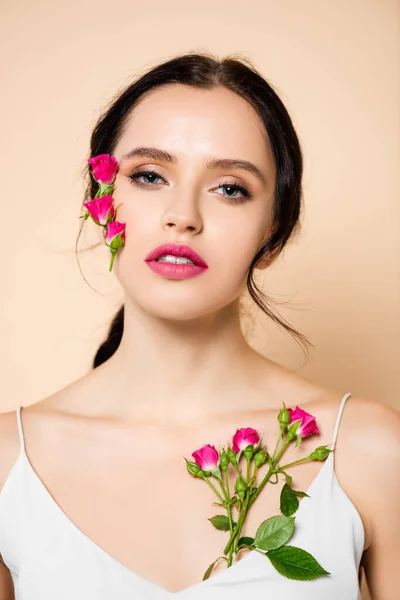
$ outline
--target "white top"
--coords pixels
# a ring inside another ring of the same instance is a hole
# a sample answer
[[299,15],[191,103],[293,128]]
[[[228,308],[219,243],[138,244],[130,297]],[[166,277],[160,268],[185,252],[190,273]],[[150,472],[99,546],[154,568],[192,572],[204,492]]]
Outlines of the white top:
[[[245,597],[267,598],[273,600],[361,600],[359,581],[359,566],[363,551],[365,534],[360,514],[338,482],[334,469],[334,452],[330,453],[307,491],[310,497],[303,497],[295,515],[295,531],[288,544],[308,550],[330,574],[310,581],[291,580],[279,574],[266,557],[255,551],[250,551],[230,567],[216,573],[209,578],[177,592],[170,592],[140,576],[121,564],[82,532],[59,507],[30,464],[25,449],[20,407],[16,410],[21,451],[7,478],[0,495],[0,552],[12,576],[17,600],[164,600],[172,596],[188,600],[241,600]],[[335,445],[341,416],[346,400],[352,395],[348,393],[343,398],[338,412],[332,444]]]

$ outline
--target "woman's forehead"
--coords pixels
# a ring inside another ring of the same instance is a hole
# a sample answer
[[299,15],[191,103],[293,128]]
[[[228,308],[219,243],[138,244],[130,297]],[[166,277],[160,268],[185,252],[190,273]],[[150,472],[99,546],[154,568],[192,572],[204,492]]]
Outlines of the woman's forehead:
[[266,142],[266,132],[259,116],[254,109],[247,101],[228,89],[221,87],[206,90],[178,84],[173,84],[156,89],[147,95],[135,106],[126,122],[115,153],[121,156],[130,151],[133,146],[148,146],[163,147],[175,153],[185,155],[190,154],[204,156],[215,155],[225,157],[241,156],[250,160],[268,162],[273,156],[265,150],[270,147]]

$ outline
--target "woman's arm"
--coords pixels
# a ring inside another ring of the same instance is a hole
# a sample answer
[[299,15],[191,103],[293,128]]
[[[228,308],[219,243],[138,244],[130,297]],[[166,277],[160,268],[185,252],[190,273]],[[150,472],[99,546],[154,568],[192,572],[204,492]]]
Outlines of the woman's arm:
[[373,402],[367,416],[361,416],[363,430],[365,434],[365,457],[361,467],[365,470],[367,485],[365,492],[370,515],[372,534],[370,546],[364,553],[362,563],[372,600],[398,600],[400,596],[400,566],[399,562],[400,552],[400,413],[387,405]]
[[0,553],[0,600],[15,600],[14,589],[13,583],[10,571],[8,569],[5,565],[1,555]]
[[[0,491],[1,491],[11,469],[17,458],[19,450],[19,442],[15,411],[6,413],[0,413]],[[6,566],[0,551],[0,600],[15,600],[14,587],[10,571]]]

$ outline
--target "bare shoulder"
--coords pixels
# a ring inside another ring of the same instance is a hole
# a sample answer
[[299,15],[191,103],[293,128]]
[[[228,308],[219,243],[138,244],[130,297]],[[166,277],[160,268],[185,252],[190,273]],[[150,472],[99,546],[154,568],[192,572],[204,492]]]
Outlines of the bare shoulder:
[[400,461],[400,411],[380,401],[368,399],[362,397],[352,396],[348,401],[346,408],[347,416],[347,426],[345,426],[347,435],[351,435],[358,447],[363,448],[362,459],[365,461],[367,454],[371,462],[371,467],[378,466],[380,471],[382,470],[382,461]]
[[[371,484],[370,496],[375,508],[379,511],[379,503],[383,507],[386,503],[385,495],[399,488],[399,480],[397,475],[400,471],[400,411],[382,402],[358,398],[354,398],[352,410],[353,432],[363,450],[360,460],[364,465],[367,459],[369,469],[365,469],[366,473],[367,483]],[[378,500],[378,505],[374,503]]]
[[369,542],[360,562],[364,568],[369,590],[372,598],[399,598],[400,588],[393,580],[393,573],[397,572],[400,549],[400,513],[398,509],[400,502],[400,413],[397,409],[378,401],[355,398],[349,405],[349,414],[347,430],[352,439],[352,446],[355,450],[355,467],[359,470],[362,502],[368,515],[370,533]]
[[[338,444],[340,453],[340,445],[346,449],[345,454],[350,457],[354,466],[360,469],[366,492],[365,498],[370,500],[376,510],[380,510],[373,499],[374,493],[380,498],[396,484],[396,479],[392,474],[399,472],[400,462],[400,411],[380,401],[351,395],[347,402],[338,434]],[[376,483],[380,482],[381,486],[378,491]]]
[[0,413],[0,492],[10,472],[18,457],[20,449],[16,412],[16,410],[12,410],[4,413]]

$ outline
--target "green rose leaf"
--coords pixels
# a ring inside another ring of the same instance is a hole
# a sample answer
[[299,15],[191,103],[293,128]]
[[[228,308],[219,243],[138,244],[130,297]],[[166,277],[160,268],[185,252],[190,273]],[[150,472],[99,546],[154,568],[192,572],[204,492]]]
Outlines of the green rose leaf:
[[270,550],[277,549],[288,541],[293,534],[295,522],[295,518],[288,516],[274,516],[262,522],[257,530],[254,545],[261,550]]
[[250,547],[252,546],[254,542],[254,538],[245,536],[238,539],[238,549]]
[[[228,517],[225,515],[216,515],[208,519],[214,526],[217,529],[223,531],[228,531],[230,530],[229,521]],[[235,528],[236,524],[233,520],[232,524]]]
[[311,497],[305,492],[301,491],[292,489],[292,492],[297,496],[305,497],[303,496]]
[[324,575],[330,575],[316,560],[311,554],[300,548],[292,546],[284,546],[264,553],[270,560],[272,564],[279,573],[290,579],[301,580],[312,580]]
[[299,506],[299,501],[296,495],[291,488],[286,482],[281,489],[280,500],[280,512],[284,515],[288,517],[294,514],[297,510]]
[[214,567],[218,560],[222,558],[228,561],[228,560],[226,557],[222,556],[223,557],[219,557],[208,567],[203,576],[203,581],[209,578]]

